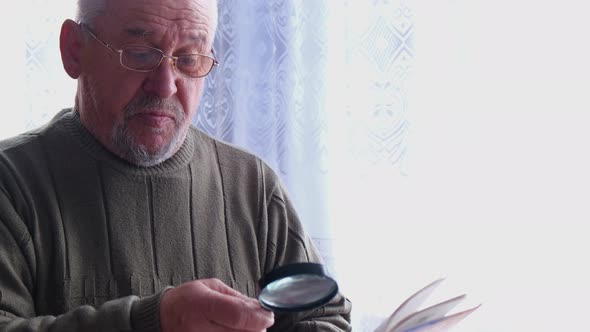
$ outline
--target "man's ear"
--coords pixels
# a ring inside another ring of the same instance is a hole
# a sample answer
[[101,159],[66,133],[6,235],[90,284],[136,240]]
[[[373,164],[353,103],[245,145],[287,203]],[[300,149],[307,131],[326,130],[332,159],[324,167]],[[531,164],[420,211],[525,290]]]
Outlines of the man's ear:
[[65,70],[70,77],[77,79],[81,73],[81,53],[83,45],[82,31],[79,25],[72,20],[68,19],[62,25],[60,35],[60,49],[62,61]]

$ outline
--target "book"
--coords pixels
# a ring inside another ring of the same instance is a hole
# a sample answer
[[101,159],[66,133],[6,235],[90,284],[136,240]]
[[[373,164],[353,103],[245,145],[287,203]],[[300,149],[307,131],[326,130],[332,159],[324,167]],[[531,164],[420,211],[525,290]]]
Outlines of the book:
[[376,332],[446,332],[470,314],[481,306],[481,304],[471,308],[452,314],[448,313],[466,298],[466,293],[442,302],[421,309],[422,305],[442,282],[445,278],[441,278],[432,282],[412,295],[407,299],[385,320],[373,331]]

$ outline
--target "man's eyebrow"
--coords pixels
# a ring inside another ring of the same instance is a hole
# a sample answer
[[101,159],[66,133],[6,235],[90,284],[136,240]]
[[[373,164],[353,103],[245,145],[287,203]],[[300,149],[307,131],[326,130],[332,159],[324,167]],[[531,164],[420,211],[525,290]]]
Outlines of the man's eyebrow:
[[133,28],[127,28],[123,30],[124,32],[127,36],[136,37],[140,37],[144,38],[149,36],[153,34],[153,31],[151,31],[141,28],[135,27],[131,27]]
[[189,32],[188,37],[192,42],[194,42],[198,44],[203,44],[207,42],[207,35],[203,33],[193,32]]

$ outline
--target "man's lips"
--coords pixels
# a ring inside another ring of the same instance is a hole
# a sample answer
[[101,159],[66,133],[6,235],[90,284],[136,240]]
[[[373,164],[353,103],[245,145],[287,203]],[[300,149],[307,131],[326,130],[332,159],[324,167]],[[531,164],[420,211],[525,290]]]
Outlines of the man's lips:
[[166,125],[170,121],[174,122],[176,118],[172,114],[161,112],[140,112],[142,113],[137,113],[131,116],[147,124],[148,126],[159,127]]

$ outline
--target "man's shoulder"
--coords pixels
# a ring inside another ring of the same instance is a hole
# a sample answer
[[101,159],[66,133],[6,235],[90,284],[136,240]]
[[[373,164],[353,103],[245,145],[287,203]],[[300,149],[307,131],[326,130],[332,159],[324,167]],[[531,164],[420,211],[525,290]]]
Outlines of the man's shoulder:
[[16,136],[2,140],[0,140],[0,154],[6,154],[7,152],[26,151],[37,145],[39,141],[53,129],[57,123],[61,121],[64,117],[68,115],[71,109],[64,109],[59,112],[47,123],[39,127],[20,134]]
[[211,153],[215,153],[220,163],[225,163],[235,161],[254,163],[258,163],[262,162],[260,158],[253,153],[244,148],[232,143],[230,143],[214,137],[197,128],[192,126],[193,135],[196,137],[197,144],[197,148],[208,151]]
[[201,155],[205,150],[212,154],[210,157],[218,162],[218,166],[226,172],[235,174],[237,176],[240,174],[246,177],[251,177],[256,174],[254,178],[263,177],[268,181],[273,183],[278,181],[278,177],[275,171],[261,158],[252,152],[235,144],[223,141],[208,134],[193,126],[191,128],[196,138],[197,143],[197,147]]

